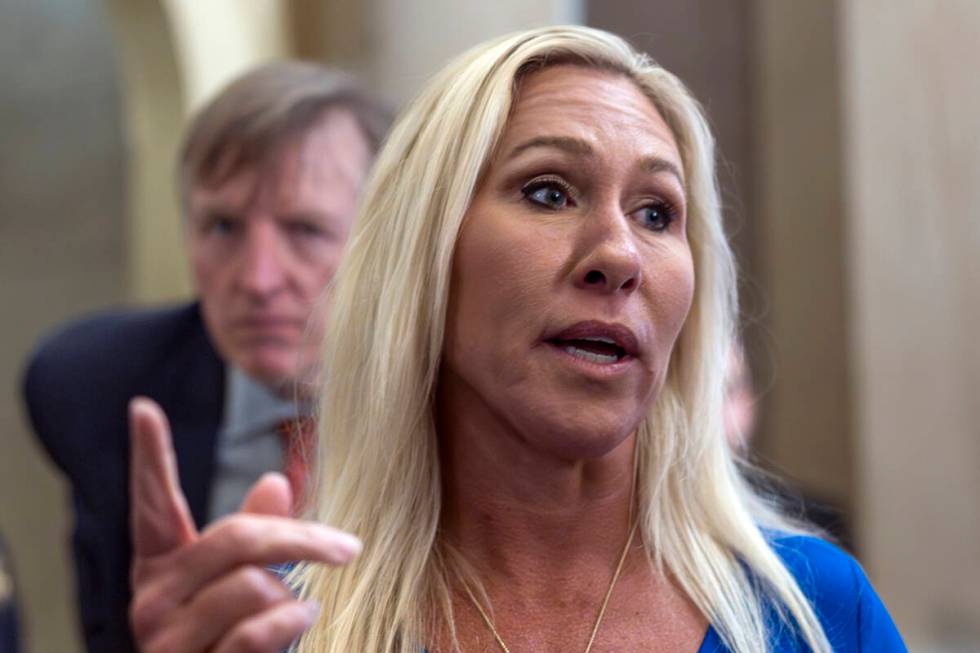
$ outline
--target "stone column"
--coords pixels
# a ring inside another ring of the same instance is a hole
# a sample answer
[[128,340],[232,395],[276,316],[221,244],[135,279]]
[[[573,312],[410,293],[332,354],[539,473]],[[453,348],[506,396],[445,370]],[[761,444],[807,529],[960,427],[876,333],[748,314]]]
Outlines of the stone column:
[[176,44],[176,52],[188,110],[196,109],[218,91],[230,80],[252,67],[266,61],[290,56],[294,51],[289,4],[280,0],[209,0],[205,2],[190,0],[161,0]]
[[174,43],[159,0],[109,0],[104,3],[115,37],[115,46],[120,66],[122,98],[128,158],[125,180],[127,201],[126,230],[126,284],[129,297],[139,301],[169,300],[187,296],[189,289],[173,180],[174,163],[182,124],[184,95],[176,63]]

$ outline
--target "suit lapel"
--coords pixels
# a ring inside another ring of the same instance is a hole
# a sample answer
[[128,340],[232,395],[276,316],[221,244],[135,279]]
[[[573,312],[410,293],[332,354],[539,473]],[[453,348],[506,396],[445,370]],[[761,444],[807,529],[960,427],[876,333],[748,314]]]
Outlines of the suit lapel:
[[199,310],[195,306],[195,319],[189,332],[181,341],[181,346],[167,362],[167,380],[164,407],[171,424],[181,484],[193,516],[200,528],[208,522],[208,508],[215,463],[218,434],[222,418],[225,384],[225,366],[212,345],[204,327]]

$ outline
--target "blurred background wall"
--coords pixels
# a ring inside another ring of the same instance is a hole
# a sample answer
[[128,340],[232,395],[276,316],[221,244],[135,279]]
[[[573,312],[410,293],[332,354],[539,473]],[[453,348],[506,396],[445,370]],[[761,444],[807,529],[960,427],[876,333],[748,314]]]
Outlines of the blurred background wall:
[[17,391],[22,362],[37,338],[67,318],[108,305],[174,300],[190,293],[171,172],[185,116],[233,76],[264,59],[295,56],[322,60],[358,73],[396,105],[402,105],[448,57],[490,36],[541,24],[580,22],[619,32],[683,78],[703,102],[718,136],[726,218],[740,258],[746,345],[760,393],[759,462],[789,476],[807,492],[844,508],[853,531],[855,548],[915,651],[980,651],[980,338],[980,74],[980,4],[970,0],[925,3],[914,0],[501,0],[493,3],[453,0],[102,0],[4,0],[0,13],[0,295],[6,318],[0,353],[0,527],[12,542],[33,652],[78,652],[65,540],[69,526],[63,487],[28,434]]
[[919,642],[929,635],[965,651],[980,651],[980,303],[980,79],[975,63],[980,59],[980,3],[962,0],[933,3],[903,2],[867,1],[843,4],[839,16],[842,62],[846,239],[854,443],[857,474],[855,497],[869,564],[896,613]]
[[33,652],[78,651],[74,625],[72,578],[68,567],[66,489],[39,452],[26,427],[19,395],[20,372],[25,356],[42,333],[68,317],[127,299],[127,215],[125,199],[132,172],[124,138],[124,87],[118,72],[119,54],[101,6],[91,0],[5,0],[0,9],[0,315],[0,528],[10,543]]

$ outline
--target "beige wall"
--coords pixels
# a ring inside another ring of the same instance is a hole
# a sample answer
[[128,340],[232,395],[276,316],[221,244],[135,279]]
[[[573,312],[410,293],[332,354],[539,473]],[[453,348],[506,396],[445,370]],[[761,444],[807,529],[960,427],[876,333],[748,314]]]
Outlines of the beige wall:
[[914,650],[980,650],[980,408],[980,350],[976,334],[980,332],[980,211],[980,81],[975,64],[980,58],[980,5],[966,0],[937,3],[873,0],[819,3],[757,0],[759,185],[763,264],[772,299],[771,323],[780,369],[771,395],[768,451],[792,474],[850,506],[862,560]]
[[461,2],[457,0],[416,0],[409,2],[398,0],[340,0],[326,4],[315,0],[298,0],[295,8],[299,54],[343,66],[361,75],[369,85],[394,105],[399,107],[410,99],[426,80],[453,56],[468,48],[492,37],[535,26],[582,22],[584,4],[579,0],[500,0],[493,2]]
[[230,80],[250,68],[268,60],[287,57],[293,53],[292,24],[290,18],[290,4],[281,0],[210,0],[203,2],[196,0],[160,0],[176,43],[176,53],[185,99],[185,108],[189,111],[198,108]]
[[167,26],[163,9],[157,0],[107,0],[105,4],[120,67],[123,110],[130,163],[127,170],[126,259],[126,284],[129,297],[138,301],[169,301],[189,295],[187,268],[179,226],[180,222],[173,182],[173,168],[183,121],[184,90],[179,77],[173,38]]
[[753,63],[756,97],[754,122],[757,170],[754,191],[756,198],[756,264],[771,306],[765,318],[772,335],[773,382],[763,404],[764,434],[759,446],[763,455],[782,471],[802,483],[809,493],[849,510],[854,496],[854,459],[848,360],[849,338],[846,315],[844,233],[846,221],[843,203],[838,24],[836,3],[758,0],[755,4]]
[[980,265],[976,262],[980,246],[980,80],[974,63],[980,59],[980,4],[967,1],[935,3],[875,0],[817,3],[757,0],[759,105],[757,129],[763,266],[772,297],[771,323],[780,369],[772,393],[768,451],[795,476],[851,505],[860,556],[914,651],[980,651],[980,405]]
[[117,61],[102,8],[93,0],[8,0],[0,12],[0,254],[0,304],[3,316],[0,343],[0,529],[11,545],[27,639],[32,653],[78,653],[74,612],[74,590],[67,546],[71,523],[66,489],[30,433],[21,401],[20,384],[25,359],[38,340],[65,319],[121,302],[125,296],[124,225],[125,156]]
[[951,650],[980,650],[980,337],[980,75],[980,4],[969,0],[950,0],[936,3],[859,0],[842,4],[845,138],[851,310],[854,335],[852,343],[862,536],[871,570],[913,647],[925,650],[924,641],[944,644]]

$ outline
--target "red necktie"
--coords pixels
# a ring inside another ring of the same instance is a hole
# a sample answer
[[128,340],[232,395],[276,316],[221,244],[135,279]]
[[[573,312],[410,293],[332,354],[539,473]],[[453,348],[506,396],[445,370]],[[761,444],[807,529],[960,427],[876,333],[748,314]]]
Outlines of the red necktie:
[[307,478],[315,452],[316,437],[314,420],[310,416],[281,421],[277,428],[283,448],[283,473],[287,478],[293,493],[293,500],[292,511],[295,516],[305,504],[307,488]]

